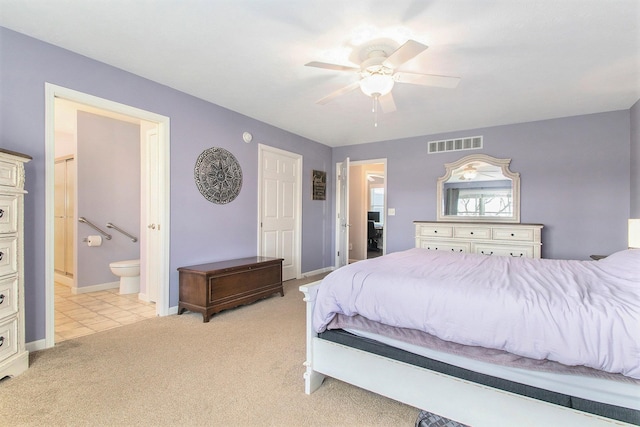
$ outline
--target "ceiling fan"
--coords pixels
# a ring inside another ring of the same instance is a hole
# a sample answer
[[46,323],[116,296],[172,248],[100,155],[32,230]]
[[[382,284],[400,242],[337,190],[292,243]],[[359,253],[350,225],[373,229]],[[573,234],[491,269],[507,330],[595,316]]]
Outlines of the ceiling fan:
[[317,103],[323,105],[346,93],[359,88],[367,95],[373,98],[373,111],[377,113],[377,104],[382,108],[383,112],[392,112],[397,109],[391,91],[395,83],[401,83],[448,88],[455,88],[461,79],[457,77],[397,71],[398,68],[428,48],[429,47],[414,40],[409,40],[397,49],[392,48],[393,42],[388,40],[378,40],[367,44],[359,52],[359,59],[362,61],[359,68],[335,64],[313,61],[304,65],[308,66],[339,71],[353,72],[359,75],[359,80],[320,99]]
[[494,178],[493,171],[482,171],[475,167],[473,163],[467,165],[460,171],[459,180],[463,181],[464,180],[473,180],[478,175],[482,175],[487,177]]

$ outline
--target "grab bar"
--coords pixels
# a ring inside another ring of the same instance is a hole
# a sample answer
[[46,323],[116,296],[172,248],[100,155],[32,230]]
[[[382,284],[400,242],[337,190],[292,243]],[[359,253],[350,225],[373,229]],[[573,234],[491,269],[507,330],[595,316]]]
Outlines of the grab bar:
[[111,240],[112,236],[99,228],[84,217],[79,217],[78,221],[82,223],[84,223],[88,225],[103,235],[104,235],[107,240]]
[[135,237],[116,226],[113,223],[109,222],[106,225],[107,228],[112,228],[118,231],[131,239],[133,243],[137,242],[138,239]]

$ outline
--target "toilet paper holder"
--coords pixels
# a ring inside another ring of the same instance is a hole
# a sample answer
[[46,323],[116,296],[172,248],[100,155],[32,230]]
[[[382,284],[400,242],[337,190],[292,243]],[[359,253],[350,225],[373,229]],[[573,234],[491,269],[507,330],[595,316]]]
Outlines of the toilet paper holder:
[[87,242],[88,246],[91,247],[97,247],[102,245],[102,237],[98,235],[91,235],[89,236],[84,238],[82,242]]

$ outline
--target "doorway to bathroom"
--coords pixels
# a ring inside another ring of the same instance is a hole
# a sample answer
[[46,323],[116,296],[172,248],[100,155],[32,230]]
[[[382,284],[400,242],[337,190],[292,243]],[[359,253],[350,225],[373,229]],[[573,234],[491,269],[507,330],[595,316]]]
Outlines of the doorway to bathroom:
[[[45,349],[60,340],[114,327],[151,316],[168,314],[169,180],[169,118],[52,85],[47,85],[46,143],[47,227],[46,328]],[[139,259],[139,288],[132,294],[120,295],[118,278],[108,266],[113,261]],[[61,240],[71,244],[61,245]]]

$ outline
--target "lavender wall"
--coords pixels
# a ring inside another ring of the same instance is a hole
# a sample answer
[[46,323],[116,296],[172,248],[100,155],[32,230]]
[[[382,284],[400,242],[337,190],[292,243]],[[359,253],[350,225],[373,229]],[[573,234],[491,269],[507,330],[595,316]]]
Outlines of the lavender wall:
[[639,99],[630,110],[630,119],[631,123],[630,138],[631,143],[630,152],[631,163],[630,180],[631,191],[630,192],[630,218],[640,218],[640,101]]
[[[387,157],[388,208],[396,208],[396,215],[387,218],[387,252],[393,252],[414,246],[413,220],[436,220],[436,179],[444,174],[443,164],[454,161],[470,153],[482,153],[501,158],[512,158],[511,169],[521,174],[521,223],[543,223],[543,258],[588,259],[590,254],[606,254],[626,248],[626,222],[629,214],[630,174],[629,150],[630,130],[630,111],[613,112],[472,130],[338,148],[333,150],[334,164],[349,156],[352,161]],[[427,155],[427,141],[461,137],[484,135],[484,146],[482,150]]]
[[116,282],[120,279],[110,271],[109,262],[136,259],[140,258],[140,242],[135,242],[115,230],[106,228],[106,224],[110,222],[136,236],[140,237],[140,227],[141,193],[140,189],[141,173],[140,126],[138,125],[83,112],[78,112],[77,127],[78,215],[85,217],[100,228],[113,236],[111,240],[103,239],[102,247],[90,247],[82,240],[89,235],[100,235],[86,224],[78,224],[77,249],[77,273],[76,284],[78,288],[112,282]]
[[[26,339],[28,343],[45,337],[45,161],[44,127],[45,107],[44,86],[47,82],[170,117],[171,123],[171,195],[170,306],[177,305],[178,275],[176,270],[179,266],[234,257],[255,255],[257,244],[257,142],[303,155],[303,190],[302,273],[332,266],[331,237],[330,191],[326,202],[312,201],[310,184],[311,170],[331,170],[331,149],[327,147],[126,72],[0,27],[0,143],[4,148],[32,155],[33,159],[26,167],[25,232],[25,265]],[[213,146],[225,148],[234,154],[243,167],[244,183],[240,196],[230,204],[221,206],[209,203],[198,192],[193,179],[193,170],[197,157],[203,150]],[[254,142],[246,145],[240,137],[245,130],[254,134]],[[332,176],[327,187],[332,188]]]
[[[629,110],[360,145],[333,149],[134,75],[0,27],[0,143],[5,148],[34,156],[26,166],[28,194],[25,201],[25,259],[26,337],[28,343],[45,337],[45,247],[44,82],[51,83],[167,116],[171,118],[171,214],[170,305],[177,305],[178,266],[255,254],[257,242],[257,142],[303,155],[303,198],[302,273],[333,266],[333,216],[335,163],[348,155],[354,160],[388,158],[388,206],[397,210],[387,221],[387,251],[392,252],[413,246],[413,220],[435,220],[435,180],[444,173],[443,164],[457,159],[466,153],[426,155],[426,140],[484,134],[484,154],[512,158],[512,169],[522,175],[522,222],[543,223],[544,257],[586,259],[591,253],[606,254],[626,247],[626,223],[632,203],[637,215],[640,202],[637,180],[631,192],[631,168],[638,175],[638,104]],[[198,155],[205,149],[214,146],[222,147],[233,153],[242,165],[245,183],[238,198],[228,205],[212,205],[200,195],[193,181],[193,168]],[[313,169],[327,171],[327,201],[312,201],[310,178]],[[245,130],[254,134],[254,142],[246,145],[240,137]],[[631,139],[634,159],[629,161]]]

